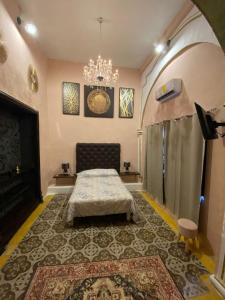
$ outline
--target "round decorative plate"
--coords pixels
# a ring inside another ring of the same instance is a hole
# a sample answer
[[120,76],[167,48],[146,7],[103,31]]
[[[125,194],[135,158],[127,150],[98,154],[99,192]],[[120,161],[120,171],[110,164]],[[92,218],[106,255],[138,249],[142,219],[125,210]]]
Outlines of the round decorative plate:
[[96,90],[91,91],[88,96],[87,101],[88,107],[91,112],[98,114],[103,114],[107,112],[109,110],[111,103],[109,95],[104,90],[100,89],[96,89]]

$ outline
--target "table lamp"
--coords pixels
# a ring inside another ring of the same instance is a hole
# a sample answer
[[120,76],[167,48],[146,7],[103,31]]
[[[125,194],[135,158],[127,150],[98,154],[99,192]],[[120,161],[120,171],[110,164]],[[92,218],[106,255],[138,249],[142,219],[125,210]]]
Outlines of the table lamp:
[[69,163],[62,163],[62,165],[61,165],[64,172],[64,175],[68,175]]
[[126,168],[126,172],[129,172],[130,162],[124,162],[124,167]]

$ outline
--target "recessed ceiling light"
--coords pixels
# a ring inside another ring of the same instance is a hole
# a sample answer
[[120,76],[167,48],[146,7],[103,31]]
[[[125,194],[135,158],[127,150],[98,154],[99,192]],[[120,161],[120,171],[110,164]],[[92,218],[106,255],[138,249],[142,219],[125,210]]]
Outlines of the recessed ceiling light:
[[157,44],[156,46],[155,44],[155,49],[156,53],[160,54],[161,53],[165,50],[165,45],[163,44]]
[[25,28],[26,32],[33,36],[36,36],[37,34],[37,28],[34,24],[30,23],[26,23],[28,24],[25,24]]

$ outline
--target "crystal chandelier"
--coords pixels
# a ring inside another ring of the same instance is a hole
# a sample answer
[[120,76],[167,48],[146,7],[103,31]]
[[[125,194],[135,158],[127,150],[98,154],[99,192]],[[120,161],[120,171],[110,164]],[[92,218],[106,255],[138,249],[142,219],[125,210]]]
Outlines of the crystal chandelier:
[[[101,55],[99,55],[95,64],[94,60],[90,59],[89,64],[85,66],[83,71],[84,77],[85,82],[89,85],[94,86],[92,85],[103,86],[113,86],[117,81],[119,77],[119,73],[116,69],[114,73],[112,67],[112,61],[110,60],[106,60],[101,57]],[[100,27],[100,45],[101,43],[101,38],[102,36],[101,31],[101,27],[103,22],[103,18],[101,17],[97,19]]]

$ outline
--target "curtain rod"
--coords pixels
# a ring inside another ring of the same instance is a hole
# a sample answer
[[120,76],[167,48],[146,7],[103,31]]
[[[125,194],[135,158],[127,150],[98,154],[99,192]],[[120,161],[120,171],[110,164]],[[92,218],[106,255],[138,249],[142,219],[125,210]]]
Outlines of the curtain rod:
[[[169,119],[163,120],[159,122],[149,124],[144,127],[146,127],[150,126],[163,124],[163,123],[171,121],[177,121],[185,119],[192,117],[198,113],[194,112],[193,114],[189,114],[182,116],[172,119]],[[225,103],[224,103],[219,106],[220,107],[215,107],[211,109],[210,109],[206,111],[213,114],[217,114],[221,109],[225,107]]]
[[173,119],[169,119],[163,120],[159,122],[149,124],[145,126],[145,127],[157,125],[163,124],[163,123],[171,121],[176,121],[189,118],[193,116],[194,115],[196,115],[196,113],[191,114],[193,115],[186,115]]

